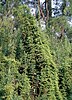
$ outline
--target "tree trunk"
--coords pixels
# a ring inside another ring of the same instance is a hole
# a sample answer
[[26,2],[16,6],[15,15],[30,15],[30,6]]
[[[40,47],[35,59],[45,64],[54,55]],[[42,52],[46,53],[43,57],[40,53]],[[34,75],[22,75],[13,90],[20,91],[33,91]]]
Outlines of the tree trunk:
[[45,0],[45,4],[46,16],[46,24],[49,19],[49,15],[48,4],[48,0]]
[[38,0],[38,15],[39,27],[40,25],[40,0]]

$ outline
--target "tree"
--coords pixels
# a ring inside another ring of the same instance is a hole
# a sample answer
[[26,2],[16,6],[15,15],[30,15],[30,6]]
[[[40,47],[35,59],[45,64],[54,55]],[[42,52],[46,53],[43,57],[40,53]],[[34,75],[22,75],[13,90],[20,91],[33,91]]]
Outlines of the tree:
[[[18,1],[15,7],[14,5],[12,10],[11,8],[10,10],[11,1],[7,1],[7,8],[8,9],[4,10],[3,15],[0,19],[0,66],[0,99],[3,100],[17,100],[15,99],[21,100],[23,99],[26,100],[71,100],[72,98],[71,96],[72,92],[72,71],[71,73],[72,67],[72,56],[71,51],[72,53],[71,46],[72,48],[72,43],[70,43],[67,37],[67,34],[65,34],[65,28],[66,30],[70,28],[67,23],[65,16],[61,16],[56,18],[50,18],[49,17],[47,30],[42,32],[41,28],[37,26],[39,25],[38,24],[35,18],[30,14],[30,10],[29,9],[26,5],[21,5]],[[61,38],[55,35],[58,31],[59,35],[63,34]],[[10,13],[6,12],[9,11],[10,11]],[[15,2],[16,4],[16,1],[14,1]]]

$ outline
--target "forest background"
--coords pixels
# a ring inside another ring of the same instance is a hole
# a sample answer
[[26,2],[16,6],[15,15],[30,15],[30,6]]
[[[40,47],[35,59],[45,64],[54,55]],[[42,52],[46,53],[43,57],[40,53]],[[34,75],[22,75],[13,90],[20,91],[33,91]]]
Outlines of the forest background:
[[[0,100],[72,100],[72,26],[68,23],[70,18],[71,21],[72,9],[72,0],[69,0],[70,5],[66,7],[66,4],[67,0],[63,0],[63,4],[61,10],[62,10],[62,14],[54,17],[52,17],[52,13],[51,2],[46,0],[45,3],[45,9],[41,9],[40,2],[40,0],[36,1],[39,3],[37,3],[38,11],[37,16],[33,16],[30,11],[29,7],[18,0],[0,0]],[[45,29],[42,30],[40,22],[42,17],[45,23]]]

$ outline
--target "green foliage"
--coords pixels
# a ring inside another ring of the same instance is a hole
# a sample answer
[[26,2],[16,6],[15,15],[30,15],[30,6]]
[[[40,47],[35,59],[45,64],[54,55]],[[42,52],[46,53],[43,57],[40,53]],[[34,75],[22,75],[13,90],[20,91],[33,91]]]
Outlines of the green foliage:
[[[59,39],[55,38],[55,32],[59,32],[61,31],[59,27],[62,25],[66,24],[66,22],[65,17],[60,17],[53,19],[49,22],[50,26],[46,32],[42,32],[41,30],[37,25],[36,19],[32,16],[31,15],[28,7],[24,5],[16,6],[16,8],[14,5],[13,9],[8,9],[8,11],[10,10],[8,17],[6,12],[3,16],[4,17],[0,18],[0,63],[0,100],[71,100],[72,98],[71,96],[72,92],[72,56],[71,52],[72,52],[71,48],[72,44],[69,42],[68,38],[64,37],[61,39]],[[11,6],[9,6],[11,2],[12,1],[7,1],[9,5],[8,4],[8,8]],[[14,19],[13,19],[9,16],[13,15],[14,17]],[[52,32],[52,28],[53,26],[55,30],[53,31]],[[64,27],[67,28],[67,26]]]

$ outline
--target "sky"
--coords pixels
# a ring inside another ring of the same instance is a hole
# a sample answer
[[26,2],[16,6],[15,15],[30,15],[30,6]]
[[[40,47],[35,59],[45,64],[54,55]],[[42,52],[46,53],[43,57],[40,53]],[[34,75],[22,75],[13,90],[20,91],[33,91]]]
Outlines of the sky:
[[42,3],[46,0],[40,0],[41,4]]

